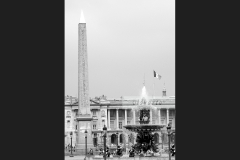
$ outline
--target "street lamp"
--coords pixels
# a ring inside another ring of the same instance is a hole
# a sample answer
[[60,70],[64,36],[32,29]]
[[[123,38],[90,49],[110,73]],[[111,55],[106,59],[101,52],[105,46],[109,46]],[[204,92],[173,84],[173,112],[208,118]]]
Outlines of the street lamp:
[[70,132],[71,142],[71,153],[70,157],[73,157],[72,150],[72,132]]
[[116,154],[118,150],[118,131],[116,134],[117,141],[117,145]]
[[117,148],[118,146],[118,132],[116,133],[117,141]]
[[163,141],[164,136],[162,131],[161,133],[162,145],[162,150],[163,148],[163,143],[164,139]]
[[86,129],[84,133],[85,133],[85,160],[86,160],[87,154],[87,133],[88,133]]
[[104,160],[106,160],[106,143],[107,131],[107,127],[104,125],[103,129],[104,135],[103,134],[104,140]]
[[168,124],[167,129],[168,135],[169,149],[169,160],[171,160],[170,146],[170,137],[171,133],[169,132],[171,132],[171,128],[170,124]]

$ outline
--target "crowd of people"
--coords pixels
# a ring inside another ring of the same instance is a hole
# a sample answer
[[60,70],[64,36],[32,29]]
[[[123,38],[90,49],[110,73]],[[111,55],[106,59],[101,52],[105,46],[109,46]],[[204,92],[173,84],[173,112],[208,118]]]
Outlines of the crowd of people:
[[[142,157],[149,156],[160,156],[162,153],[167,152],[163,149],[158,149],[158,152],[153,152],[153,150],[151,148],[144,153],[143,150],[143,149],[138,150],[140,151],[136,151],[135,147],[133,145],[129,151],[129,157],[135,157],[133,156],[138,155]],[[173,144],[170,149],[169,151],[171,154],[171,156],[175,156],[175,148],[174,144]]]
[[[65,149],[69,151],[70,153],[71,149],[71,144],[69,144],[65,146]],[[75,146],[72,146],[72,151],[75,151]]]
[[[108,146],[106,146],[106,156],[109,157],[112,155],[113,156],[122,156],[123,154],[123,147],[120,143],[120,145],[118,145],[116,150],[111,152]],[[100,155],[104,156],[104,150],[105,149],[101,148],[98,150],[100,151],[99,154]]]
[[[129,157],[134,157],[135,155],[144,156],[158,156],[162,154],[162,153],[166,151],[163,149],[159,149],[159,152],[155,153],[153,151],[151,148],[144,153],[142,149],[137,152],[135,149],[136,148],[132,145],[130,149],[125,151],[129,153]],[[123,146],[124,145],[120,144],[116,147],[118,148],[114,151],[110,152],[110,150],[108,146],[106,146],[106,156],[109,157],[112,155],[113,156],[122,156],[123,154]],[[172,156],[175,156],[175,148],[174,144],[173,144],[170,149],[169,151],[170,151]],[[104,155],[104,150],[105,149],[101,148],[98,150],[95,151],[99,151],[99,155],[105,156]],[[69,151],[70,153],[71,149],[71,145],[69,144],[67,145],[66,145],[65,149]],[[88,153],[89,155],[93,155],[93,149],[90,149]],[[73,146],[72,149],[73,153],[75,150],[75,146]]]

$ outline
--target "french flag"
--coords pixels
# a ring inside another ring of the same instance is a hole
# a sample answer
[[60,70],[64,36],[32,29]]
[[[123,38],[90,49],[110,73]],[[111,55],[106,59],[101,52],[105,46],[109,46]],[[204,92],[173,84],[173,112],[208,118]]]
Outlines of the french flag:
[[161,76],[153,70],[154,76],[156,78],[160,80],[161,78]]

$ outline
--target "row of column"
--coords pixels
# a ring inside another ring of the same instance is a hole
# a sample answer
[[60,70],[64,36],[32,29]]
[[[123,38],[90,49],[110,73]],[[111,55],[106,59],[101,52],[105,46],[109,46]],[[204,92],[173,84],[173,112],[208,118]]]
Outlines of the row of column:
[[[119,120],[118,122],[119,118],[118,113],[118,109],[116,109],[116,117],[117,125],[117,129],[119,129]],[[107,120],[108,118],[108,124],[107,122],[108,126],[108,129],[110,129],[110,109],[108,109],[108,116]],[[160,125],[161,123],[161,112],[159,108],[158,113],[158,118],[159,116],[158,121]],[[125,108],[125,125],[127,125],[127,111]],[[165,109],[167,110],[167,125],[169,122],[169,109]],[[135,110],[133,110],[133,125],[135,125]],[[152,124],[152,116],[153,118],[152,114],[152,110],[150,110],[150,124]]]
[[[159,121],[159,124],[161,124],[161,110],[159,108],[158,113],[159,120],[158,118]],[[166,115],[167,121],[166,125],[167,124],[169,123],[169,109],[166,109],[167,111]]]
[[[119,129],[119,125],[118,118],[119,120],[118,113],[118,109],[116,109],[116,117],[117,125],[117,129]],[[108,109],[108,129],[110,129],[110,109]],[[125,108],[125,125],[127,125],[127,111]],[[134,112],[133,116],[134,114],[133,120],[134,118],[134,125],[135,123],[135,110],[132,112]]]

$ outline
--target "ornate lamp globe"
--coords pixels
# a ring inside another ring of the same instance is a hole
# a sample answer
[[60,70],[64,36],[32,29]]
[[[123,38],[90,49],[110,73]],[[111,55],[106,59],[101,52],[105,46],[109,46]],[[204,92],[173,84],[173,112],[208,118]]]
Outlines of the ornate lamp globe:
[[107,132],[107,128],[104,124],[103,131],[105,135]]
[[171,130],[171,126],[169,124],[167,127],[167,131],[169,134]]
[[85,132],[85,137],[87,137],[87,133],[88,133],[86,129],[85,131],[84,134]]

